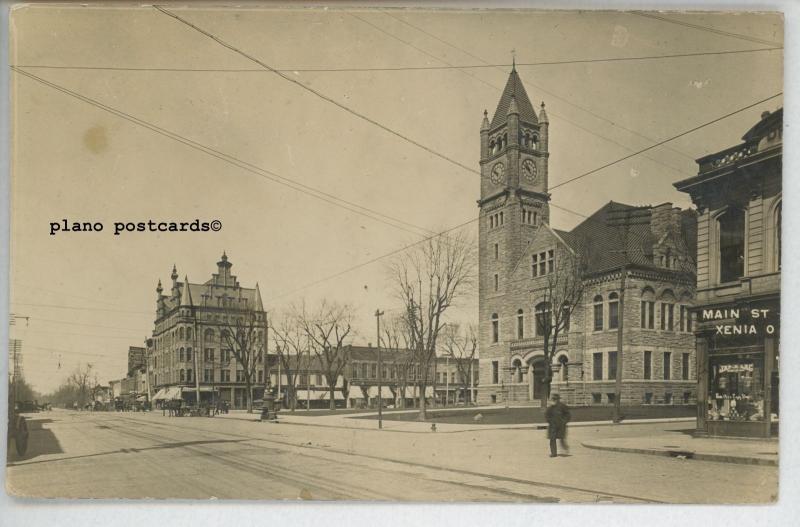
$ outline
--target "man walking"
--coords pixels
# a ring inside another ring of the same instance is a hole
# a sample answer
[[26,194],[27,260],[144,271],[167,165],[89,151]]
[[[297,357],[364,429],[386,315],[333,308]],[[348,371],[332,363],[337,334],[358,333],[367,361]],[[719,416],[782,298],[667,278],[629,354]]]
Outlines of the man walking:
[[553,394],[552,397],[553,404],[548,407],[545,414],[546,419],[548,423],[548,434],[550,449],[550,457],[557,457],[557,452],[556,439],[560,441],[563,450],[568,453],[569,449],[566,443],[566,427],[571,418],[568,406],[561,402],[559,394]]

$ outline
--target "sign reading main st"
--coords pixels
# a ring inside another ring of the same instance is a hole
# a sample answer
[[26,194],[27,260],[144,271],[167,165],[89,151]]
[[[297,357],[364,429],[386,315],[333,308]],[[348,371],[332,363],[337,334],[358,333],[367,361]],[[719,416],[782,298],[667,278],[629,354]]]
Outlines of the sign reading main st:
[[[760,327],[754,323],[750,322],[741,322],[734,324],[719,324],[715,325],[716,335],[758,335]],[[732,308],[725,309],[702,309],[702,320],[705,321],[740,319],[740,309]],[[751,320],[757,320],[766,321],[769,317],[770,309],[751,309],[749,312]],[[767,335],[771,335],[775,333],[775,325],[768,323],[762,326]]]

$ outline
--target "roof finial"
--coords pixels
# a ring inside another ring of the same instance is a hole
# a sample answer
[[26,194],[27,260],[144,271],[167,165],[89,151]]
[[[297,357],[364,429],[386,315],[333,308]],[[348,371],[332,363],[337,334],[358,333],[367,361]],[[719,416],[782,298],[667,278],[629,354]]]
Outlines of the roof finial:
[[516,71],[515,66],[515,62],[516,50],[514,49],[511,50],[512,58],[512,72]]

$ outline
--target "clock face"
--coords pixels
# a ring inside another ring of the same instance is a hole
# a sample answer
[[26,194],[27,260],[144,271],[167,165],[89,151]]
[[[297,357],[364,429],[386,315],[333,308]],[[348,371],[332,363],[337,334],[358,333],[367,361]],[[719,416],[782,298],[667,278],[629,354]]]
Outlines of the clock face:
[[526,180],[532,183],[536,180],[537,176],[537,169],[535,164],[532,159],[525,159],[522,164],[522,173]]
[[505,168],[502,163],[498,163],[493,166],[490,177],[492,183],[497,184],[502,183],[505,179]]

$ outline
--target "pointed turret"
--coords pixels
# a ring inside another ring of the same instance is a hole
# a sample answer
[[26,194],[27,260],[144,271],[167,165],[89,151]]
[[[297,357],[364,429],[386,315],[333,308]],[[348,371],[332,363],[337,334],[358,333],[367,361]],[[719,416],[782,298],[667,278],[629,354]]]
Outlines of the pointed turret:
[[487,131],[487,133],[490,128],[490,123],[488,119],[488,112],[485,108],[483,115],[484,115],[481,127],[481,132],[486,131]]
[[180,307],[193,307],[192,301],[189,283],[188,280],[188,276],[186,276],[183,286],[180,303]]
[[541,104],[541,108],[539,114],[539,122],[543,124],[545,124],[549,123],[548,117],[546,112],[545,109],[545,104],[542,100]]
[[177,268],[176,270],[176,266],[174,263],[171,275],[171,280],[172,278],[173,282],[177,281],[178,277]]
[[163,289],[162,284],[160,278],[158,281],[157,288],[156,290],[159,297],[159,299],[162,295]]
[[254,296],[255,296],[254,302],[255,304],[255,308],[254,306],[255,311],[259,312],[264,310],[263,304],[260,292],[259,284],[257,283],[256,283]]
[[512,69],[505,87],[490,125],[491,130],[505,123],[509,112],[509,108],[511,104],[512,98],[516,100],[520,120],[526,122],[537,125],[538,121],[535,110],[515,69]]

